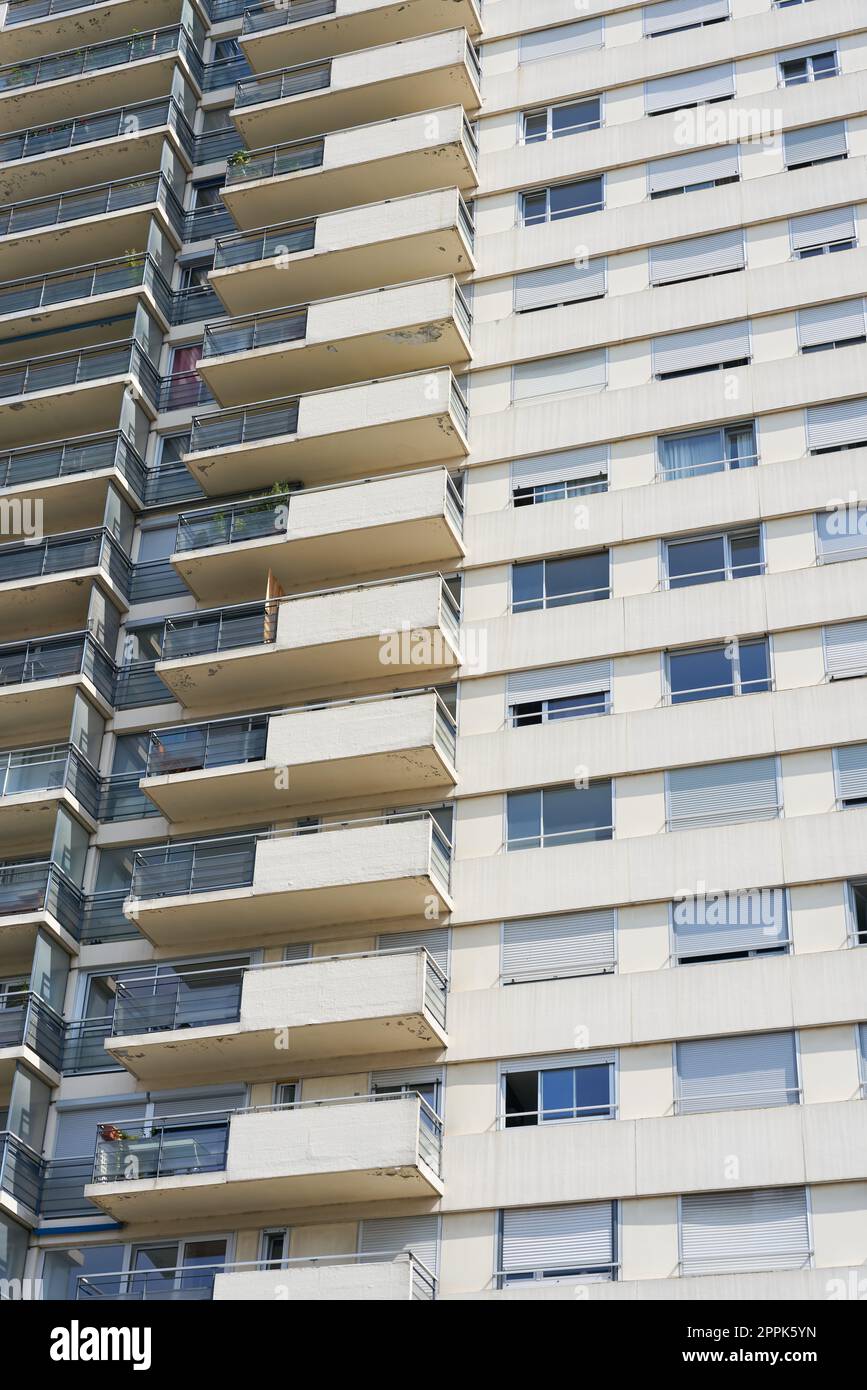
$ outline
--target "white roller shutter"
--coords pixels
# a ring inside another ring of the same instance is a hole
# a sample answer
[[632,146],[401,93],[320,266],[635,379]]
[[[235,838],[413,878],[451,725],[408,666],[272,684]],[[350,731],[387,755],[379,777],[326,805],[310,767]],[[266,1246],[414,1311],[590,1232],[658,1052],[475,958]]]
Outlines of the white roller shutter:
[[604,659],[553,668],[546,668],[523,672],[512,673],[508,676],[507,695],[509,704],[543,701],[577,695],[609,691],[611,680],[611,660]]
[[649,37],[714,21],[729,18],[729,0],[662,0],[662,3],[645,5],[643,15],[644,33]]
[[739,154],[737,145],[726,145],[690,152],[659,160],[652,161],[647,165],[648,189],[651,194],[701,183],[711,183],[726,179],[737,179],[739,172]]
[[867,798],[867,744],[861,744],[842,747],[836,750],[837,784],[837,796],[842,801],[859,801]]
[[832,343],[865,336],[865,322],[864,299],[859,298],[840,302],[798,309],[798,330],[801,347],[820,347]]
[[672,921],[675,955],[682,962],[696,957],[713,956],[780,948],[788,944],[788,921],[785,889],[767,888],[749,892],[690,897],[674,902],[672,910]]
[[449,944],[450,932],[448,927],[419,931],[394,933],[379,937],[377,942],[378,950],[425,948],[443,973],[448,977],[449,963]]
[[769,1269],[806,1267],[810,1259],[809,1225],[805,1189],[797,1188],[687,1195],[681,1199],[681,1273],[685,1275]]
[[578,266],[572,262],[517,275],[515,279],[514,306],[516,312],[525,312],[604,296],[606,285],[606,257],[590,260],[586,266]]
[[669,829],[676,830],[777,818],[780,808],[775,759],[770,757],[673,770],[666,774],[668,801]]
[[612,971],[616,960],[616,913],[614,909],[514,920],[504,923],[502,936],[501,977],[504,983],[539,980]]
[[650,248],[650,277],[653,284],[658,285],[722,273],[744,268],[745,260],[743,229],[737,229]]
[[733,323],[718,325],[703,329],[667,335],[653,340],[653,372],[658,377],[671,373],[716,366],[720,364],[750,358],[750,326],[748,321],[742,320]]
[[600,445],[580,449],[568,450],[552,454],[540,455],[513,461],[511,467],[512,488],[516,489],[558,483],[590,481],[608,475],[608,445]]
[[811,450],[840,448],[867,442],[867,397],[807,408],[807,426],[808,446]]
[[794,1032],[781,1032],[681,1042],[676,1045],[678,1096],[680,1113],[690,1113],[794,1104],[798,1101],[797,1063]]
[[858,1038],[860,1057],[860,1068],[862,1084],[867,1084],[867,1023],[862,1023],[858,1025]]
[[790,233],[793,250],[803,250],[822,246],[840,241],[855,240],[856,232],[854,208],[849,207],[824,210],[799,217],[790,220]]
[[143,1124],[145,1116],[145,1100],[137,1104],[115,1104],[109,1098],[97,1105],[67,1110],[59,1108],[53,1158],[66,1159],[91,1156],[95,1153],[98,1123],[113,1122],[121,1128],[133,1130]]
[[818,125],[801,128],[785,132],[783,138],[784,160],[786,167],[790,169],[804,166],[815,162],[839,157],[847,153],[847,134],[845,121],[835,121]]
[[734,96],[734,71],[731,63],[723,63],[691,72],[677,74],[647,81],[645,85],[646,111],[648,115],[668,111],[673,111],[697,104]]
[[503,1076],[518,1073],[546,1070],[556,1070],[586,1066],[615,1065],[617,1056],[615,1048],[582,1052],[574,1050],[566,1053],[549,1055],[538,1057],[526,1057],[502,1061],[498,1065],[499,1075]]
[[400,1252],[408,1252],[416,1256],[432,1274],[437,1275],[439,1243],[439,1217],[436,1213],[419,1216],[363,1220],[360,1224],[359,1252],[364,1255],[388,1255]]
[[[575,1205],[504,1210],[502,1214],[502,1236],[501,1269],[504,1274],[530,1273],[555,1275],[558,1270],[589,1269],[612,1266],[615,1261],[614,1226],[614,1208],[611,1202],[598,1202]],[[608,1278],[607,1270],[596,1277]]]
[[600,17],[525,33],[521,36],[519,54],[521,64],[602,46],[604,37],[604,19]]
[[823,564],[838,562],[860,557],[867,553],[867,506],[843,506],[839,510],[818,513],[816,519],[819,562]]
[[563,392],[583,390],[601,389],[605,386],[607,374],[607,360],[605,351],[600,349],[537,360],[519,364],[514,368],[513,385],[513,398],[517,401]]
[[849,678],[867,674],[867,620],[829,626],[824,629],[824,641],[827,673],[832,680]]
[[442,1087],[444,1080],[444,1070],[443,1066],[425,1067],[418,1066],[383,1070],[372,1073],[371,1080],[373,1088],[406,1086],[411,1089],[415,1085],[433,1085],[437,1084]]

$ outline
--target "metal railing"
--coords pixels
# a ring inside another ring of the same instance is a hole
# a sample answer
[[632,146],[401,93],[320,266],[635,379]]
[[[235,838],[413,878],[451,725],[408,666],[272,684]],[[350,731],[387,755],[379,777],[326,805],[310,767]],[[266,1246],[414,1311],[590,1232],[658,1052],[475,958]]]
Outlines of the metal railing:
[[94,143],[129,137],[130,131],[140,132],[165,126],[177,136],[184,152],[192,159],[194,139],[192,130],[177,102],[172,97],[154,102],[141,103],[78,117],[59,123],[12,132],[0,137],[0,163],[13,162]]
[[155,662],[150,660],[127,663],[116,668],[112,702],[116,710],[135,708],[148,705],[173,702],[175,698],[173,694],[155,672]]
[[228,160],[226,175],[226,186],[300,172],[304,170],[321,167],[324,159],[324,137],[287,142],[255,151],[240,150]]
[[285,400],[232,408],[201,417],[193,417],[189,453],[219,450],[260,440],[296,434],[297,430],[300,398],[291,398]]
[[107,653],[89,632],[79,632],[0,646],[0,688],[14,687],[81,674],[88,677],[107,702],[111,703],[114,686],[115,666]]
[[133,567],[129,592],[130,605],[152,602],[160,598],[183,596],[188,596],[190,591],[184,579],[175,569],[169,559],[137,562]]
[[84,896],[79,889],[57,864],[49,860],[0,866],[0,918],[32,915],[43,912],[51,916],[75,939],[80,937]]
[[301,252],[313,249],[316,230],[316,219],[297,219],[286,223],[277,224],[253,231],[236,232],[230,236],[217,238],[213,266],[215,270]]
[[305,21],[310,19],[327,16],[336,13],[337,0],[288,0],[288,4],[284,1],[280,7],[253,11],[245,10],[243,17],[242,34],[256,33]]
[[133,377],[145,396],[155,405],[159,390],[159,378],[153,365],[137,342],[128,341],[64,352],[14,363],[0,369],[0,399],[77,386],[122,376]]
[[81,1075],[111,1071],[123,1070],[122,1064],[118,1062],[105,1050],[104,1041],[111,1033],[111,1017],[71,1020],[66,1026],[61,1070],[64,1075]]
[[238,83],[235,93],[235,109],[268,103],[327,89],[331,83],[331,60],[316,61],[258,75]]
[[202,355],[203,359],[257,350],[271,345],[302,340],[306,334],[308,307],[304,305],[262,314],[250,314],[228,320],[224,324],[207,326],[205,330]]
[[153,259],[143,254],[100,262],[68,270],[51,272],[41,277],[25,278],[0,284],[0,316],[47,308],[79,299],[88,299],[136,288],[148,289],[165,320],[169,322],[172,306],[172,292]]
[[3,998],[3,1006],[0,1010],[0,1049],[23,1047],[29,1048],[56,1070],[60,1070],[63,1051],[64,1023],[62,1018],[45,1000],[31,991],[24,990],[7,993]]
[[175,53],[185,58],[200,87],[203,62],[194,45],[189,30],[180,26],[170,26],[65,52],[53,53],[25,62],[0,66],[0,92],[17,90],[72,77],[89,75],[103,70],[136,63],[148,59]]
[[58,194],[52,197],[27,200],[0,208],[0,236],[10,236],[42,228],[105,216],[120,211],[141,207],[152,203],[163,208],[172,227],[179,233],[183,223],[183,209],[166,176],[160,172],[137,177],[113,181]]
[[101,528],[95,531],[71,533],[48,537],[38,545],[15,542],[0,546],[0,584],[25,579],[34,579],[89,569],[99,569],[113,582],[124,597],[128,597],[132,567],[128,557],[108,529]]
[[212,239],[221,233],[234,230],[235,224],[229,211],[223,204],[195,208],[186,213],[183,218],[182,233],[184,242]]
[[42,1169],[42,1179],[39,1200],[39,1215],[44,1220],[62,1217],[93,1216],[98,1214],[97,1209],[84,1195],[84,1188],[90,1180],[93,1164],[92,1155],[45,1160]]
[[0,1192],[4,1192],[34,1212],[38,1211],[43,1177],[43,1164],[39,1155],[9,1131],[1,1131],[0,1136]]
[[188,501],[205,496],[201,487],[182,461],[176,461],[159,465],[147,471],[144,484],[142,499],[146,508],[164,506],[172,503]]
[[139,499],[144,499],[147,471],[144,462],[126,437],[120,431],[15,449],[0,454],[0,488],[23,486],[36,482],[65,479],[80,474],[116,469]]
[[233,86],[240,80],[252,75],[252,70],[244,54],[240,53],[226,58],[215,60],[205,66],[202,88],[203,92],[210,92],[225,87]]
[[708,461],[692,462],[681,464],[673,463],[669,466],[663,457],[655,477],[656,481],[672,481],[724,471],[732,471],[758,465],[758,454],[754,452],[746,455],[730,456]]
[[33,792],[69,791],[92,816],[96,818],[99,796],[99,780],[97,772],[73,744],[62,744],[16,750],[0,755],[0,799]]
[[170,318],[172,325],[201,322],[214,315],[223,315],[224,307],[219,297],[209,284],[192,286],[175,292],[171,297]]
[[120,820],[137,819],[162,815],[159,809],[140,787],[140,773],[115,774],[104,779],[100,782],[98,820],[115,822]]
[[93,894],[84,899],[81,917],[80,940],[83,945],[113,944],[118,941],[135,939],[141,936],[138,929],[124,914],[123,907],[129,892],[124,889]]
[[223,160],[244,149],[243,139],[234,124],[225,127],[201,133],[194,138],[193,161],[195,166]]
[[206,383],[195,370],[188,370],[163,377],[159,382],[157,396],[157,405],[160,412],[190,408],[210,403],[215,399]]

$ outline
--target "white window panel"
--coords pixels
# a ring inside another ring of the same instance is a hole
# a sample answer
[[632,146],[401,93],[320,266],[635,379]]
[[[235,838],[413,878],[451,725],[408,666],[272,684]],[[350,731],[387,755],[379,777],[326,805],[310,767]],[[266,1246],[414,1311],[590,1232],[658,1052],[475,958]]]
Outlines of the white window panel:
[[652,284],[658,285],[742,269],[745,264],[745,253],[743,229],[737,229],[654,247],[650,249],[650,276]]
[[851,622],[829,626],[824,629],[824,645],[826,661],[826,670],[831,679],[844,679],[867,674],[867,620]]
[[821,161],[837,158],[847,154],[847,136],[846,123],[841,120],[784,132],[783,139],[784,161],[787,168],[800,167]]
[[579,268],[574,262],[516,275],[514,285],[514,307],[516,312],[525,312],[604,296],[606,286],[606,258],[598,258]]
[[643,13],[644,35],[657,36],[729,18],[729,0],[662,0],[662,3],[645,5]]
[[856,237],[856,226],[854,209],[850,206],[841,208],[828,209],[791,219],[790,224],[791,241],[793,250],[799,251],[844,241],[854,241]]
[[674,830],[730,824],[776,818],[781,810],[775,758],[771,757],[672,770],[666,773],[669,829]]
[[606,1279],[615,1261],[614,1234],[614,1205],[608,1201],[565,1206],[508,1209],[502,1212],[502,1243],[501,1270],[506,1276],[520,1274],[556,1276],[558,1270],[598,1270],[597,1278]]
[[797,1058],[794,1032],[778,1032],[686,1041],[676,1044],[676,1058],[679,1113],[689,1113],[795,1104],[799,1099]]
[[861,557],[867,553],[867,506],[846,505],[829,512],[816,513],[816,522],[818,553],[819,562],[823,564],[833,563]]
[[562,392],[598,390],[605,388],[607,374],[607,358],[604,350],[593,350],[518,364],[513,370],[513,400],[517,401],[541,397]]
[[654,375],[658,377],[667,374],[699,369],[750,358],[750,323],[746,320],[655,338],[652,345]]
[[680,962],[707,956],[721,957],[788,946],[789,935],[786,895],[783,888],[755,889],[749,892],[687,897],[674,903],[672,909],[674,952]]
[[864,299],[859,298],[850,300],[798,309],[798,327],[799,341],[802,348],[816,347],[860,337],[864,337],[866,333]]
[[682,108],[734,96],[734,69],[730,62],[690,72],[677,74],[647,81],[645,85],[645,95],[646,111],[648,115]]
[[681,1198],[681,1273],[685,1275],[807,1267],[811,1260],[806,1194],[804,1188],[776,1189],[691,1195]]
[[614,908],[600,911],[571,913],[545,917],[517,919],[504,923],[502,941],[501,976],[504,983],[558,978],[613,970],[616,957],[616,913]]
[[604,41],[604,19],[600,17],[534,31],[520,35],[519,59],[522,64],[589,49],[601,47]]

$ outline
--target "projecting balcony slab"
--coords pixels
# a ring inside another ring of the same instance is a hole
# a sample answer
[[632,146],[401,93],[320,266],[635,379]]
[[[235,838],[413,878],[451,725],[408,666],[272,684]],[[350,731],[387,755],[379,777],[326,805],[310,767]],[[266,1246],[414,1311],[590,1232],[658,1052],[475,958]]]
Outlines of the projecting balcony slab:
[[184,459],[188,469],[206,493],[213,496],[267,486],[288,477],[308,487],[387,473],[436,462],[457,462],[468,457],[467,407],[449,368],[309,393],[295,399],[217,413],[194,420],[190,451]]
[[213,1301],[350,1301],[399,1301],[434,1298],[436,1284],[431,1272],[409,1255],[398,1254],[393,1257],[370,1259],[337,1256],[306,1260],[289,1261],[281,1269],[234,1268],[229,1266],[215,1274]]
[[228,406],[285,395],[287,384],[298,393],[407,372],[465,364],[471,356],[469,311],[459,287],[451,276],[331,299],[211,325],[205,330],[204,353],[197,370],[220,403]]
[[79,633],[31,644],[5,645],[0,649],[0,725],[7,740],[22,746],[34,739],[46,742],[68,738],[75,700],[80,691],[107,720],[112,717],[113,663],[88,634]]
[[50,533],[99,527],[104,517],[108,491],[113,487],[136,510],[142,505],[141,491],[146,481],[145,465],[124,435],[114,432],[83,439],[73,439],[0,453],[0,500],[7,508],[9,538],[23,538],[23,528],[36,514],[36,508],[40,503],[44,532]]
[[214,265],[209,279],[231,315],[267,310],[288,300],[350,294],[363,290],[414,281],[437,273],[466,277],[475,267],[472,249],[473,227],[466,205],[456,189],[445,189],[301,221],[218,239]]
[[0,367],[0,436],[8,449],[51,439],[73,439],[116,429],[125,396],[130,395],[152,417],[156,412],[155,399],[159,384],[155,370],[137,346],[127,344],[85,348],[81,352],[59,353],[27,363],[19,361]]
[[183,0],[107,0],[103,3],[70,3],[66,0],[42,0],[41,4],[28,0],[10,0],[3,22],[3,50],[9,61],[17,61],[44,54],[75,49],[98,40],[120,37],[173,23],[180,19]]
[[259,77],[243,79],[236,87],[232,117],[248,148],[315,136],[343,128],[396,118],[450,104],[460,104],[467,111],[477,111],[481,103],[479,62],[463,28],[339,56],[325,62],[291,67]]
[[126,584],[129,562],[106,531],[50,538],[34,545],[16,544],[0,548],[0,637],[4,642],[43,633],[72,632],[84,628],[88,618],[92,586],[97,582],[121,611],[128,606]]
[[32,967],[33,955],[38,933],[43,932],[72,955],[76,952],[80,933],[83,902],[81,892],[56,866],[44,858],[40,861],[7,866],[0,871],[0,969],[5,976],[26,974]]
[[[95,1164],[96,1181],[85,1187],[85,1196],[104,1211],[124,1222],[281,1210],[288,1207],[442,1196],[442,1181],[421,1155],[426,1146],[418,1096],[327,1104],[233,1114],[230,1120],[223,1169],[200,1172],[196,1140],[187,1136],[134,1139],[99,1143]],[[140,1171],[171,1166],[173,1175],[113,1180],[133,1155]],[[187,1171],[177,1172],[183,1162]]]
[[76,272],[55,272],[39,279],[0,285],[0,362],[14,361],[21,357],[22,342],[39,335],[41,356],[81,346],[93,346],[102,339],[111,343],[116,336],[116,320],[132,319],[140,303],[156,322],[167,332],[171,314],[171,290],[149,257],[131,257],[120,264],[89,265]]
[[247,152],[228,165],[222,197],[239,227],[251,230],[291,218],[305,217],[446,187],[456,187],[466,194],[478,185],[476,141],[462,106],[454,106],[352,129],[333,132],[311,141],[284,143],[272,149]]
[[463,25],[474,39],[482,32],[477,0],[453,0],[445,5],[439,0],[359,0],[304,0],[304,2],[262,11],[251,10],[245,13],[240,43],[254,72],[263,72],[294,63],[301,63],[435,33]]
[[[159,998],[159,984],[149,998],[131,982],[128,991],[121,980],[116,1010],[115,1034],[104,1041],[107,1054],[148,1087],[207,1084],[217,1069],[224,1080],[273,1080],[286,1073],[286,1051],[274,1047],[275,1035],[282,1037],[296,1067],[337,1058],[367,1058],[421,1052],[436,1058],[448,1044],[444,1028],[446,983],[423,949],[364,955],[337,956],[244,971],[237,1008],[233,1019],[198,1027],[194,1014],[185,1007],[183,1026],[144,1032],[155,1003],[169,1024],[174,1021]],[[219,971],[214,971],[216,993],[220,995]]]

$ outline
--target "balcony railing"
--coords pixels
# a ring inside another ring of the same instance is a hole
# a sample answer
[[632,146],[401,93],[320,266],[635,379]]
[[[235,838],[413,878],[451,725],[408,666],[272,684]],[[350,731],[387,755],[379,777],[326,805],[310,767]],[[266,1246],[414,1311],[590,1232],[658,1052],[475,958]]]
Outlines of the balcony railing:
[[205,0],[206,7],[211,19],[212,24],[220,23],[237,17],[243,14],[248,10],[264,8],[264,0]]
[[136,772],[129,774],[119,774],[103,779],[100,785],[98,808],[98,820],[108,822],[157,816],[161,814],[160,810],[139,787],[140,774]]
[[103,571],[124,597],[128,597],[131,575],[130,561],[110,531],[102,527],[97,530],[48,537],[41,544],[33,545],[14,543],[0,546],[0,584],[96,568]]
[[209,317],[224,315],[223,302],[209,284],[192,286],[174,293],[171,300],[170,320],[173,325],[205,321]]
[[104,2],[104,0],[9,0],[4,25],[7,27],[90,7]]
[[130,584],[129,599],[130,605],[151,602],[167,597],[189,596],[189,589],[181,575],[174,569],[169,560],[155,560],[136,563],[133,567]]
[[277,101],[319,90],[327,89],[331,83],[331,61],[303,64],[259,75],[241,82],[237,85],[235,95],[235,109]]
[[118,431],[52,443],[31,446],[0,453],[0,489],[26,486],[35,482],[57,481],[74,477],[79,474],[115,469],[120,473],[137,497],[145,501],[148,474],[144,462],[125,436]]
[[316,220],[305,219],[271,226],[252,232],[239,232],[227,237],[220,237],[216,242],[214,262],[214,270],[260,261],[280,255],[294,254],[314,249]]
[[284,143],[253,152],[241,149],[228,161],[226,175],[226,186],[300,172],[304,170],[321,167],[324,159],[324,138],[318,137],[312,140],[306,139]]
[[227,448],[260,440],[296,434],[298,425],[299,397],[271,403],[233,408],[202,417],[193,417],[190,446],[191,453]]
[[175,697],[155,672],[155,662],[151,660],[128,663],[118,666],[116,672],[113,698],[112,702],[116,710],[136,708],[152,704],[173,702]]
[[302,340],[306,335],[308,307],[304,305],[263,314],[253,314],[232,319],[221,325],[206,327],[202,355],[203,359],[255,350],[275,344]]
[[84,1197],[84,1187],[89,1182],[92,1169],[92,1155],[46,1160],[43,1165],[39,1198],[39,1215],[44,1221],[61,1217],[93,1216],[98,1214],[92,1203]]
[[193,159],[195,166],[225,159],[244,148],[244,141],[233,124],[223,128],[205,132],[195,137]]
[[106,701],[111,702],[114,688],[115,666],[108,654],[89,632],[79,632],[0,646],[0,690],[71,676],[80,675],[87,676]]
[[165,126],[176,134],[184,152],[192,160],[194,138],[192,130],[177,102],[170,98],[136,104],[79,117],[66,121],[14,132],[0,137],[0,163],[14,162],[91,144],[129,137],[130,131],[140,132]]
[[279,8],[270,8],[263,10],[245,11],[242,26],[242,33],[255,33],[301,22],[311,19],[335,14],[337,9],[337,0],[289,0]]
[[203,64],[188,30],[180,26],[173,26],[92,45],[68,52],[54,53],[27,62],[0,66],[0,92],[18,90],[71,77],[84,76],[110,68],[115,68],[176,52],[185,59],[197,83],[201,87]]
[[156,203],[164,209],[173,228],[180,234],[183,221],[183,208],[164,174],[158,173],[100,184],[47,198],[26,200],[0,209],[0,236],[8,236],[82,220],[95,219],[116,212]]
[[199,406],[213,402],[214,398],[204,380],[194,371],[186,371],[163,377],[160,381],[157,400],[159,411],[171,411]]
[[344,820],[282,830],[257,832],[208,840],[172,843],[136,852],[130,894],[132,898],[148,899],[189,896],[207,892],[224,892],[253,886],[258,844],[276,839],[283,841],[303,835],[331,833],[375,826],[425,821],[431,830],[431,863],[444,887],[449,887],[451,866],[451,844],[428,811],[412,812],[388,812],[372,817],[351,817]]
[[221,233],[234,230],[235,225],[231,215],[225,206],[219,205],[205,206],[193,209],[184,215],[182,232],[184,242],[188,242],[211,239]]
[[160,388],[157,372],[141,347],[136,342],[120,342],[16,362],[0,369],[0,399],[82,385],[121,376],[134,377],[148,400],[156,406]]
[[14,1135],[4,1130],[0,1135],[0,1192],[5,1193],[34,1212],[38,1209],[43,1175],[43,1164],[39,1155]]
[[105,1049],[104,1042],[111,1032],[111,1017],[103,1017],[70,1021],[66,1026],[61,1070],[64,1075],[83,1075],[124,1069]]
[[82,920],[83,897],[80,891],[57,864],[48,861],[0,865],[0,917],[23,916],[44,912],[50,915],[75,939],[79,938]]
[[8,992],[4,997],[4,1006],[0,1011],[0,1050],[19,1047],[29,1048],[41,1059],[56,1070],[60,1070],[63,1055],[64,1021],[39,995],[29,991]]
[[147,472],[144,488],[143,500],[146,507],[163,506],[179,502],[184,502],[204,496],[201,488],[183,462],[178,461],[161,465]]
[[208,92],[231,86],[239,81],[252,75],[252,70],[244,54],[240,53],[208,64],[204,70],[203,91]]
[[84,900],[81,918],[80,940],[83,945],[93,945],[112,944],[118,941],[135,939],[140,936],[138,929],[124,914],[123,905],[128,895],[126,889],[93,894]]
[[41,277],[27,278],[0,284],[0,316],[44,309],[82,299],[89,299],[140,287],[149,291],[166,321],[171,321],[172,294],[168,284],[152,258],[147,255],[134,255],[62,271],[51,272]]
[[99,778],[97,772],[73,744],[63,744],[13,750],[0,756],[0,799],[34,792],[43,793],[66,790],[96,819],[99,801]]

